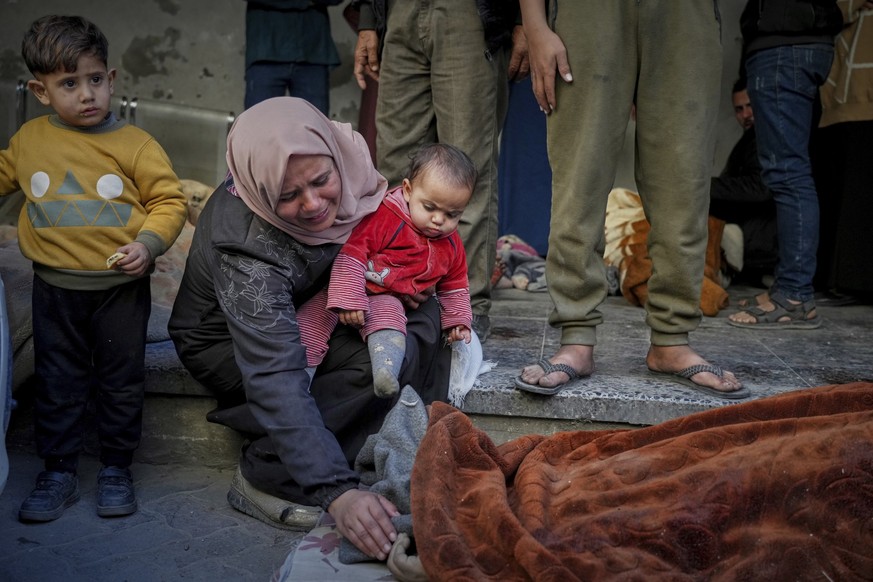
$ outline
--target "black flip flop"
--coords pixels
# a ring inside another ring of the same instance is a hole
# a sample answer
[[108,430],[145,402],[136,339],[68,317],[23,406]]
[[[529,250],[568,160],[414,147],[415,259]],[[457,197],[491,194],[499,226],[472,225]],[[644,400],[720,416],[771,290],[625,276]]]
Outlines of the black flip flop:
[[518,389],[532,393],[543,395],[555,395],[568,383],[581,377],[571,366],[561,363],[553,364],[544,358],[538,361],[536,365],[540,366],[544,371],[544,376],[554,372],[563,372],[569,376],[569,380],[565,382],[552,387],[545,387],[535,384],[531,384],[523,381],[520,375],[515,378],[515,384]]
[[684,369],[677,372],[662,372],[650,369],[649,371],[652,375],[669,377],[672,380],[689,387],[709,395],[720,398],[734,400],[738,400],[747,398],[752,395],[748,388],[743,387],[733,391],[724,391],[705,386],[692,381],[691,377],[702,372],[707,372],[722,378],[724,377],[724,372],[720,367],[707,364],[698,364]]

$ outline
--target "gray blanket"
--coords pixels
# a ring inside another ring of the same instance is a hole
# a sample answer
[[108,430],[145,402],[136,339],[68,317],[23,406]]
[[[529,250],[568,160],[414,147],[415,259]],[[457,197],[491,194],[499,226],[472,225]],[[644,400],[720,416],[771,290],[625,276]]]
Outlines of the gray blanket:
[[[396,530],[413,538],[410,504],[410,480],[416,453],[427,428],[428,414],[424,403],[412,387],[407,385],[402,390],[397,403],[388,414],[379,432],[369,437],[356,458],[355,468],[362,476],[361,484],[371,491],[382,495],[395,504],[402,515],[391,519]],[[373,560],[343,537],[339,552],[340,561],[346,564]]]

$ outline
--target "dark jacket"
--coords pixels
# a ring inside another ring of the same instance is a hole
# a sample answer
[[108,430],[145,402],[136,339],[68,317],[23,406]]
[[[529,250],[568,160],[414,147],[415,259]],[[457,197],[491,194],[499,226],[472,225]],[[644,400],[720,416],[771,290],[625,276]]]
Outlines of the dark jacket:
[[711,198],[716,199],[739,202],[762,202],[772,200],[772,195],[764,183],[762,177],[762,168],[758,158],[755,133],[754,127],[745,130],[741,138],[733,148],[722,172],[718,177],[712,179]]
[[351,469],[335,435],[325,426],[319,409],[311,393],[304,346],[300,342],[295,308],[326,285],[333,260],[342,245],[305,246],[253,214],[241,200],[221,186],[211,197],[200,216],[168,328],[180,359],[195,379],[214,392],[220,404],[223,396],[243,385],[249,410],[260,429],[252,428],[251,433],[268,433],[279,458],[309,499],[325,508],[344,491],[357,486],[359,475]]
[[744,41],[743,54],[747,55],[755,51],[779,46],[818,43],[832,44],[834,36],[842,30],[843,18],[835,0],[748,0],[740,19],[740,25]]
[[328,6],[341,4],[342,0],[248,0],[246,10],[246,27],[245,68],[256,62],[291,63],[303,63],[333,67],[340,64],[340,58],[331,34]]
[[[485,56],[490,60],[496,52],[511,45],[512,30],[516,24],[520,24],[519,15],[519,6],[517,0],[470,0],[476,2],[478,12],[483,25],[486,44]],[[384,37],[387,20],[387,0],[354,0],[352,5],[360,11],[360,18],[358,22],[358,30],[375,29],[381,41]]]
[[711,179],[710,200],[710,214],[727,222],[739,225],[742,229],[744,245],[743,254],[744,270],[772,270],[776,262],[778,250],[776,230],[775,204],[771,193],[764,183],[761,175],[762,170],[758,157],[754,128],[749,128],[743,135],[732,150],[721,174]]

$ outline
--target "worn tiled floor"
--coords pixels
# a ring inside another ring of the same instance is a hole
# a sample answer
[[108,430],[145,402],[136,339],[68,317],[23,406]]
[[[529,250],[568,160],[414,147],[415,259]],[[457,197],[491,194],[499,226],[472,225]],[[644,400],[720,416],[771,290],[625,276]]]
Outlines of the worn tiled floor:
[[[20,524],[16,512],[42,464],[33,453],[26,402],[14,415],[8,438],[11,463],[10,479],[0,499],[0,581],[45,581],[270,580],[302,535],[272,528],[232,510],[225,501],[239,441],[234,436],[202,420],[210,399],[178,392],[170,395],[150,394],[147,400],[144,441],[134,466],[141,510],[128,518],[100,519],[93,510],[97,460],[91,454],[82,458],[82,499],[54,523]],[[642,309],[630,306],[620,297],[610,297],[603,308],[605,323],[600,327],[596,375],[574,383],[556,397],[541,397],[513,390],[513,379],[521,367],[557,349],[558,333],[546,325],[549,295],[501,290],[493,308],[493,334],[484,346],[485,358],[496,362],[496,369],[480,377],[481,385],[468,394],[464,409],[499,442],[523,434],[619,425],[642,425],[725,404],[684,387],[648,375],[644,361],[649,338]],[[748,331],[729,326],[725,320],[730,308],[715,318],[706,318],[692,337],[692,345],[713,362],[733,371],[751,388],[754,398],[824,384],[873,379],[873,306],[820,307],[824,325],[815,331]],[[730,288],[732,298],[751,295],[755,289]]]

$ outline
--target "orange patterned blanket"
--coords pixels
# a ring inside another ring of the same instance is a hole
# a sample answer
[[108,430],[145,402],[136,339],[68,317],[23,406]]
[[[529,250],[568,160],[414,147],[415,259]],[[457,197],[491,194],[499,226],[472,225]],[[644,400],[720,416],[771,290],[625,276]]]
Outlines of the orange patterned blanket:
[[729,580],[873,580],[873,383],[855,383],[815,388],[702,412],[650,427],[631,430],[577,431],[545,436],[525,436],[497,446],[460,411],[442,403],[433,404],[429,428],[417,453],[411,484],[412,510],[417,551],[430,580]]
[[[605,245],[604,260],[607,265],[618,269],[620,290],[623,296],[633,305],[645,306],[648,296],[647,283],[652,274],[652,262],[648,253],[647,241],[650,227],[645,215],[639,195],[627,189],[614,188],[609,195],[605,224]],[[728,294],[722,286],[720,272],[722,265],[721,243],[725,222],[709,215],[708,220],[708,241],[700,301],[701,312],[708,316],[716,316],[720,310],[728,306],[729,300]]]

